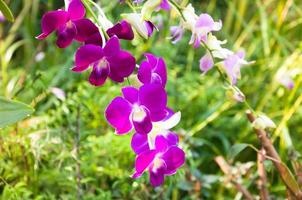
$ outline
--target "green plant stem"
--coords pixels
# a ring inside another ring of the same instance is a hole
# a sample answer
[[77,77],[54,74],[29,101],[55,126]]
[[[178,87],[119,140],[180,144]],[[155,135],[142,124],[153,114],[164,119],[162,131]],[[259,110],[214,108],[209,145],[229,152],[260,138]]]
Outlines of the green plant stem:
[[110,38],[102,26],[102,24],[100,23],[98,18],[93,11],[89,4],[94,5],[92,6],[98,7],[96,8],[100,11],[98,12],[102,12],[99,10],[101,10],[96,3],[90,0],[82,0],[82,2],[86,8],[87,10],[91,15],[93,19],[94,19],[97,24],[99,28],[102,32],[106,39],[109,39]]
[[186,19],[183,14],[182,12],[182,8],[174,1],[172,0],[168,0],[168,1],[178,12],[184,21],[186,21]]
[[136,13],[136,9],[129,0],[127,0],[126,3],[131,9],[134,13]]
[[[240,93],[238,94],[242,94],[242,91],[232,84],[221,70],[216,64],[215,67],[216,65],[216,69],[219,73],[220,77],[222,80],[224,84],[225,84],[234,91]],[[205,42],[201,41],[201,42],[205,49],[209,52],[212,59],[215,64],[215,58],[213,54],[211,49],[209,48]],[[250,105],[245,98],[244,98],[243,102],[245,106],[255,114],[256,114],[256,113],[252,107],[251,105],[250,107]]]

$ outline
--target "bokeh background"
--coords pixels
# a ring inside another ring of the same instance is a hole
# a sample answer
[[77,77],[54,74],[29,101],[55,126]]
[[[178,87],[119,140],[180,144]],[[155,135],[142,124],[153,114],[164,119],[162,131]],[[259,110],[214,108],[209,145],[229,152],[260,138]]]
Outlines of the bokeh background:
[[[18,100],[32,106],[36,110],[29,117],[15,124],[0,129],[0,199],[6,200],[11,199],[77,199],[79,194],[85,199],[232,199],[242,199],[241,194],[230,183],[213,159],[221,154],[233,167],[237,180],[256,197],[260,195],[257,186],[258,176],[256,162],[258,153],[252,148],[238,148],[238,144],[245,143],[259,149],[259,143],[245,115],[245,106],[232,100],[227,89],[221,82],[218,73],[212,69],[206,76],[202,76],[199,67],[199,60],[205,51],[201,49],[195,49],[188,45],[190,33],[186,33],[184,38],[174,46],[169,39],[169,26],[180,24],[176,14],[161,11],[153,16],[160,30],[148,40],[136,39],[132,42],[123,42],[123,47],[134,54],[139,64],[143,57],[142,52],[150,52],[165,59],[168,69],[168,82],[169,106],[182,114],[182,121],[175,129],[180,136],[180,144],[187,156],[185,165],[173,176],[167,178],[163,186],[155,189],[150,186],[147,173],[142,178],[135,180],[131,179],[135,156],[130,147],[131,134],[117,137],[104,118],[104,111],[111,99],[120,94],[120,88],[128,83],[118,84],[108,81],[101,87],[92,87],[87,81],[89,73],[75,74],[69,69],[73,66],[74,52],[80,45],[76,43],[66,49],[60,49],[55,46],[55,34],[43,41],[37,41],[34,37],[40,33],[40,19],[46,11],[61,8],[64,0],[6,0],[16,19],[14,23],[4,22],[0,23],[0,55],[1,65],[0,94],[5,97]],[[256,63],[242,68],[242,77],[238,84],[255,110],[266,113],[276,123],[277,128],[269,133],[284,162],[292,169],[292,163],[300,160],[299,155],[302,151],[302,93],[301,89],[302,73],[302,0],[196,0],[190,2],[194,5],[197,14],[207,12],[216,20],[221,19],[223,23],[223,30],[215,34],[219,39],[228,41],[226,47],[235,51],[242,49],[246,50],[247,59]],[[265,164],[269,179],[267,187],[273,199],[285,199],[286,190],[271,162],[267,160]],[[120,14],[132,11],[125,5],[119,4],[118,0],[103,0],[99,2],[109,19],[115,22],[121,19]],[[280,83],[280,75],[290,73],[295,83],[294,89],[289,90]],[[0,119],[6,116],[0,114]]]

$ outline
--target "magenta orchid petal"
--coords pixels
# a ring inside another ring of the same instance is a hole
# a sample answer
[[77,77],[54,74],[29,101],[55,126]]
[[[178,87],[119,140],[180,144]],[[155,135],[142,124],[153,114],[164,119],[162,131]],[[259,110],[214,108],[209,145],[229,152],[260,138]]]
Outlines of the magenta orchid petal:
[[166,108],[167,102],[167,95],[163,87],[159,84],[146,84],[139,88],[139,98],[140,104],[145,106],[150,112],[150,114],[152,121],[159,121],[163,119],[164,119],[167,114]]
[[179,139],[178,135],[172,132],[169,132],[169,133],[165,135],[165,137],[169,145],[169,146],[173,146],[178,144],[179,140]]
[[96,86],[100,86],[104,84],[108,76],[110,71],[108,63],[106,66],[99,66],[98,67],[99,63],[95,63],[93,67],[93,69],[89,77],[89,81],[92,85]]
[[161,9],[166,10],[170,10],[171,8],[171,7],[168,2],[168,0],[162,0],[160,6]]
[[102,46],[102,39],[100,35],[98,27],[90,20],[88,19],[81,19],[74,22],[74,23],[77,29],[77,34],[75,38],[77,41],[81,42],[85,42],[85,43],[89,40],[91,41],[90,37],[98,37],[97,42],[89,42],[89,44],[94,44]]
[[76,20],[82,19],[85,15],[85,8],[81,1],[82,0],[72,0],[69,4],[68,8],[68,12],[70,19],[71,20],[75,21]]
[[161,158],[165,161],[167,167],[166,169],[166,173],[169,174],[174,173],[176,169],[177,169],[183,165],[185,161],[185,154],[183,150],[175,146],[171,146],[162,156]]
[[137,102],[138,102],[138,89],[135,88],[131,86],[127,86],[129,87],[124,87],[123,86],[122,91],[124,98],[132,104],[133,104]]
[[150,83],[155,83],[160,84],[164,87],[165,87],[167,80],[167,72],[165,63],[163,59],[161,58],[156,57],[153,55],[149,53],[145,53],[145,55],[147,59],[147,61],[143,61],[140,66],[138,72],[138,78],[141,82],[145,84]]
[[129,52],[125,51],[119,51],[114,57],[114,58],[112,57],[108,58],[108,59],[110,63],[110,67],[114,69],[115,74],[111,73],[111,75],[113,75],[124,78],[129,76],[130,75],[131,75],[135,68],[136,61],[135,59]]
[[140,154],[136,157],[135,166],[136,173],[131,177],[136,178],[137,178],[141,176],[141,175],[152,163],[156,155],[156,151],[154,150],[149,150],[151,151],[146,151]]
[[147,59],[151,66],[153,67],[157,65],[158,59],[157,57],[150,53],[145,53],[144,55]]
[[139,154],[145,151],[146,151],[150,150],[148,142],[148,136],[144,134],[135,133],[132,138],[131,142],[131,146],[133,150],[136,154]]
[[150,65],[147,61],[143,61],[140,66],[138,70],[138,75],[137,75],[139,80],[143,83],[150,83],[151,81],[151,79],[152,69]]
[[110,38],[111,37],[115,35],[119,38],[122,39],[128,40],[132,40],[134,38],[134,34],[130,24],[124,20],[120,21],[122,22],[116,24],[112,27],[110,28],[106,31]]
[[165,152],[169,146],[169,144],[165,137],[162,135],[158,135],[155,139],[155,147],[157,152]]
[[136,112],[138,113],[134,112],[133,113],[132,119],[134,127],[137,133],[142,134],[148,134],[152,129],[152,124],[149,112],[144,108],[139,108],[143,110]]
[[155,170],[157,171],[150,170],[149,173],[150,178],[150,182],[153,187],[157,187],[163,184],[164,183],[164,179],[165,179],[164,173],[166,170],[166,165],[164,161],[161,160],[157,162],[161,162],[161,166],[160,166]]
[[108,122],[116,129],[116,133],[119,134],[124,134],[129,132],[133,128],[132,124],[130,120],[130,115],[132,111],[132,108],[130,103],[123,98],[121,97],[116,97],[109,105],[106,109],[105,114],[105,116]]
[[59,48],[65,48],[71,44],[73,40],[77,33],[77,30],[75,26],[72,22],[71,22],[63,26],[61,26],[57,32],[57,39],[56,43]]
[[43,39],[45,38],[54,31],[56,30],[63,25],[68,21],[68,13],[65,11],[60,10],[58,11],[51,11],[44,14],[42,18],[41,24],[42,34],[41,34],[35,38],[39,39]]
[[85,44],[92,44],[100,46],[102,46],[103,42],[102,41],[102,37],[98,31],[97,33],[93,33],[95,34],[89,36],[85,41]]
[[119,39],[115,36],[114,36],[110,38],[107,42],[104,48],[104,53],[106,57],[113,57],[120,52],[120,46]]
[[101,47],[94,45],[89,44],[81,47],[77,50],[75,57],[75,64],[76,66],[71,70],[78,72],[82,71],[88,68],[89,66],[90,65],[99,60],[103,57],[103,51]]
[[149,38],[152,34],[155,28],[156,28],[154,24],[150,21],[146,21],[144,22],[147,29],[147,34]]
[[159,57],[158,62],[155,68],[154,69],[154,74],[156,74],[160,76],[161,82],[162,85],[165,86],[167,81],[167,74],[166,65],[163,59],[161,57],[160,59]]

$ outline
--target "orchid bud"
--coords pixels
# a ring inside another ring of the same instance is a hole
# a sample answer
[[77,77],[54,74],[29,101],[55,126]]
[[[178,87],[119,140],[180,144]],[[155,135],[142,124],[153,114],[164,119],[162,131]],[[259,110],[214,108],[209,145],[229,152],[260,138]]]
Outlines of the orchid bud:
[[154,11],[160,6],[161,2],[161,0],[147,0],[144,4],[141,11],[142,17],[145,20],[150,20],[151,18],[151,16],[153,12]]
[[276,125],[275,124],[270,118],[263,114],[262,114],[260,115],[259,115],[253,123],[252,126],[257,129],[275,128],[276,128]]
[[132,13],[128,14],[123,14],[122,16],[126,21],[132,25],[132,26],[136,31],[139,35],[145,39],[149,39],[147,38],[151,36],[151,35],[155,26],[149,21],[145,21],[142,17],[142,15],[137,13]]

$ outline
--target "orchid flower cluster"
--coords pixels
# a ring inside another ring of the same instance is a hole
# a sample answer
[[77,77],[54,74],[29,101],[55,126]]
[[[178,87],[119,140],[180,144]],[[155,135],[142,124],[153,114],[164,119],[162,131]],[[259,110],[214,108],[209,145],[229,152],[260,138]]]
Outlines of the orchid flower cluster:
[[235,53],[228,49],[221,46],[226,43],[226,40],[222,41],[218,40],[213,34],[213,32],[221,30],[222,26],[222,21],[214,21],[210,15],[203,13],[198,16],[190,3],[182,12],[182,18],[179,26],[173,26],[170,28],[172,41],[173,43],[177,43],[182,37],[184,33],[184,30],[189,30],[192,34],[189,44],[192,44],[194,48],[198,48],[202,45],[206,49],[206,53],[200,60],[200,70],[205,74],[214,67],[215,58],[221,61],[215,64],[222,67],[229,79],[230,85],[235,85],[237,81],[241,76],[240,72],[240,68],[243,66],[252,63],[244,60],[245,55],[244,51],[239,51]]
[[[178,135],[170,130],[180,122],[180,112],[174,113],[167,105],[167,93],[165,89],[167,81],[167,69],[164,59],[156,56],[150,53],[145,53],[145,60],[141,62],[137,71],[137,78],[141,84],[140,88],[136,88],[130,85],[121,89],[122,96],[114,98],[105,110],[105,116],[110,125],[115,128],[115,133],[119,135],[127,134],[133,130],[135,132],[132,137],[131,146],[136,155],[135,164],[135,171],[131,178],[139,178],[145,171],[149,172],[150,180],[151,184],[155,187],[163,184],[165,177],[176,173],[177,169],[181,167],[185,161],[185,152],[178,146],[179,140]],[[109,27],[101,27],[94,23],[89,19],[85,17],[86,12],[84,3],[80,0],[65,1],[65,10],[60,10],[50,11],[43,15],[41,25],[42,33],[35,38],[40,40],[44,39],[55,31],[57,35],[56,45],[60,48],[67,48],[74,40],[82,44],[77,50],[75,54],[75,65],[72,69],[73,72],[83,72],[90,69],[89,83],[95,86],[102,86],[108,78],[115,82],[119,83],[123,82],[135,71],[136,61],[135,57],[129,52],[122,49],[120,45],[120,40],[132,40],[135,36],[133,29],[142,37],[147,38],[151,36],[155,27],[150,20],[143,20],[141,14],[133,13],[125,15],[123,20]],[[170,6],[166,0],[159,1],[158,8],[169,10]],[[100,24],[110,25],[112,23],[102,21]],[[107,20],[103,15],[102,19]]]

